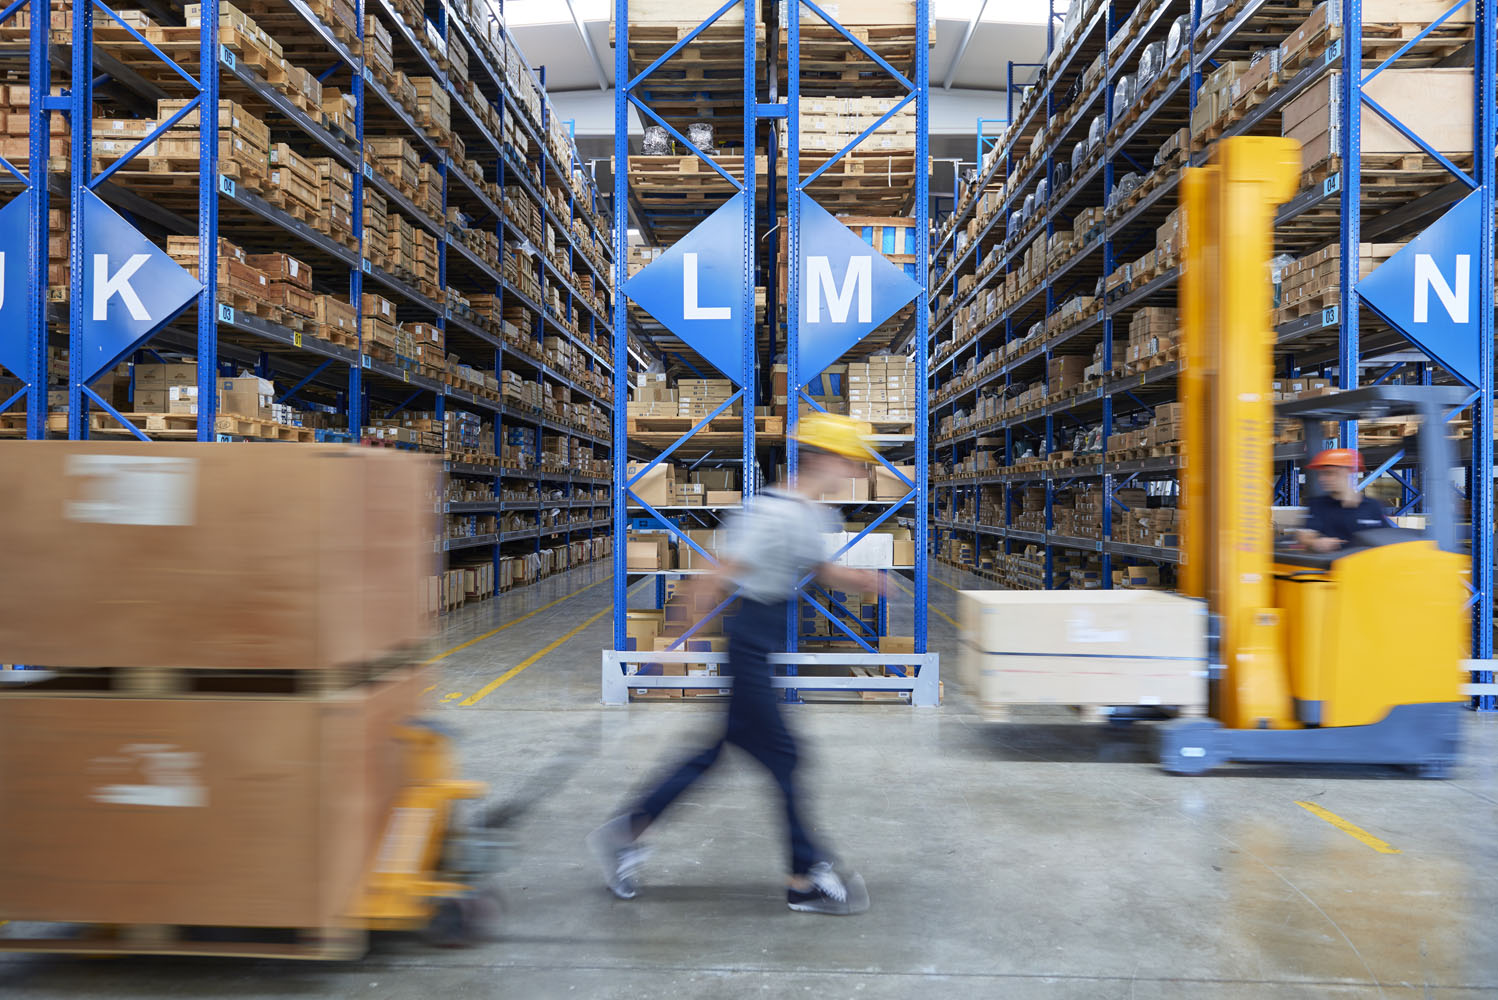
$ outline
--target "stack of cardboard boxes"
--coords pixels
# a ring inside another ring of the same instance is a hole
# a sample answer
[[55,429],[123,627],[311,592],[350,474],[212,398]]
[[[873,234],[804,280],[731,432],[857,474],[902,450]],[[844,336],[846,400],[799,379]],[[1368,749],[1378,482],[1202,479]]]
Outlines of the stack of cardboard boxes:
[[[1339,243],[1333,243],[1305,255],[1286,265],[1280,272],[1277,323],[1282,324],[1334,304],[1340,290],[1341,248]],[[1360,243],[1358,257],[1358,279],[1364,278],[1401,248],[1402,244]]]
[[[9,503],[4,552],[29,551],[53,573],[11,573],[0,609],[0,632],[8,657],[71,674],[58,683],[0,696],[0,766],[35,780],[5,782],[0,798],[0,919],[121,925],[121,938],[157,941],[164,925],[328,928],[344,920],[406,776],[408,746],[399,733],[432,682],[412,658],[431,627],[426,611],[436,469],[423,459],[382,449],[76,441],[5,450],[3,481],[27,484]],[[146,478],[153,503],[112,512],[110,498],[139,493]],[[79,469],[88,470],[94,502],[79,502]]]
[[915,382],[915,364],[910,358],[894,355],[874,355],[864,361],[848,365],[847,385],[849,413],[854,419],[875,423],[912,423],[915,418],[916,387]]
[[1172,307],[1151,306],[1137,310],[1130,319],[1128,327],[1128,340],[1123,359],[1127,365],[1143,369],[1150,366],[1158,356],[1176,346],[1180,339],[1178,310]]
[[[726,379],[678,379],[676,390],[678,403],[676,415],[698,422],[712,415],[733,393],[733,383]],[[738,401],[722,412],[724,416],[742,412],[742,404]]]

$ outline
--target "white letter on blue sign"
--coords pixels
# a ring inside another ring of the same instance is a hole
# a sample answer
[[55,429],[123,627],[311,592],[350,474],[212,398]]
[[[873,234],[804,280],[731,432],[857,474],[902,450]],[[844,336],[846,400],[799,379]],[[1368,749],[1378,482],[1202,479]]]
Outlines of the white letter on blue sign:
[[808,323],[821,323],[822,299],[826,294],[832,323],[846,323],[855,291],[858,296],[858,323],[871,323],[872,302],[871,256],[863,255],[850,258],[847,273],[841,288],[837,287],[832,274],[829,256],[808,256],[808,268],[809,299]]
[[683,254],[683,318],[687,320],[724,320],[731,319],[731,307],[726,306],[714,307],[703,307],[698,305],[698,254],[688,252]]
[[147,321],[151,318],[129,280],[142,265],[150,260],[150,255],[143,253],[132,255],[122,268],[111,277],[108,272],[108,254],[94,254],[95,269],[93,315],[94,321],[106,321],[108,301],[114,294],[119,294],[133,319],[138,322]]
[[1430,254],[1416,253],[1414,268],[1414,298],[1413,321],[1417,323],[1428,322],[1428,302],[1430,293],[1433,289],[1454,323],[1465,324],[1469,321],[1469,307],[1470,255],[1464,254],[1456,255],[1456,275],[1455,290],[1448,284]]

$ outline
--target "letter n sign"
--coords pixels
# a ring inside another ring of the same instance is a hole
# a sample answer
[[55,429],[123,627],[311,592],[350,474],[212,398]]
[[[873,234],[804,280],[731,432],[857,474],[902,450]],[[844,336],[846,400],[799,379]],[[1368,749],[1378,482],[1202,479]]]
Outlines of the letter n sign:
[[80,352],[86,382],[110,367],[181,312],[202,291],[200,283],[90,191],[84,191],[79,201],[83,214],[85,263],[82,276],[82,327],[76,333],[74,349]]
[[1474,388],[1480,381],[1480,351],[1484,349],[1477,307],[1479,282],[1491,279],[1478,259],[1481,217],[1480,192],[1474,192],[1446,212],[1441,218],[1356,285],[1363,301],[1435,362]]

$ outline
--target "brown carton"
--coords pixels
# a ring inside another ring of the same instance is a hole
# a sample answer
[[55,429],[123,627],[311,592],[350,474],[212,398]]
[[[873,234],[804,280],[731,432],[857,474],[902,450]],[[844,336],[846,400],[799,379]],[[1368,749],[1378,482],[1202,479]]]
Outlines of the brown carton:
[[16,920],[310,928],[335,926],[347,912],[404,775],[397,726],[420,707],[420,692],[432,682],[422,668],[402,668],[374,682],[327,697],[204,696],[168,699],[65,695],[0,697],[0,806],[11,820],[0,826],[0,918]]
[[21,442],[0,452],[0,502],[8,513],[0,540],[0,660],[48,666],[134,666],[301,670],[373,661],[425,638],[429,625],[417,595],[428,574],[435,527],[428,494],[435,488],[431,461],[411,453],[334,446],[249,443],[230,448],[204,443]]

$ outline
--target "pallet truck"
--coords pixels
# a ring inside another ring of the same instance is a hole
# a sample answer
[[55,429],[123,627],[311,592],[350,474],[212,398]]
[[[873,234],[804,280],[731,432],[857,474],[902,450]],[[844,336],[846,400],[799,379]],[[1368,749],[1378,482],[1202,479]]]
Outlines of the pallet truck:
[[[1188,225],[1181,280],[1181,311],[1189,366],[1180,374],[1185,420],[1181,505],[1186,511],[1181,591],[1206,601],[1214,622],[1208,673],[1210,717],[1169,721],[1159,731],[1159,761],[1166,772],[1200,775],[1225,762],[1371,763],[1412,766],[1424,777],[1444,777],[1458,757],[1464,654],[1470,637],[1463,576],[1469,560],[1459,549],[1450,493],[1451,446],[1444,433],[1446,411],[1464,403],[1467,391],[1458,387],[1376,386],[1273,404],[1273,333],[1269,274],[1275,207],[1295,194],[1301,172],[1299,143],[1275,137],[1237,137],[1219,143],[1208,166],[1186,170],[1180,194]],[[1429,528],[1421,531],[1386,528],[1360,534],[1344,549],[1323,555],[1276,548],[1271,517],[1275,414],[1300,421],[1308,458],[1324,436],[1322,422],[1409,415],[1422,417],[1416,443]]]

